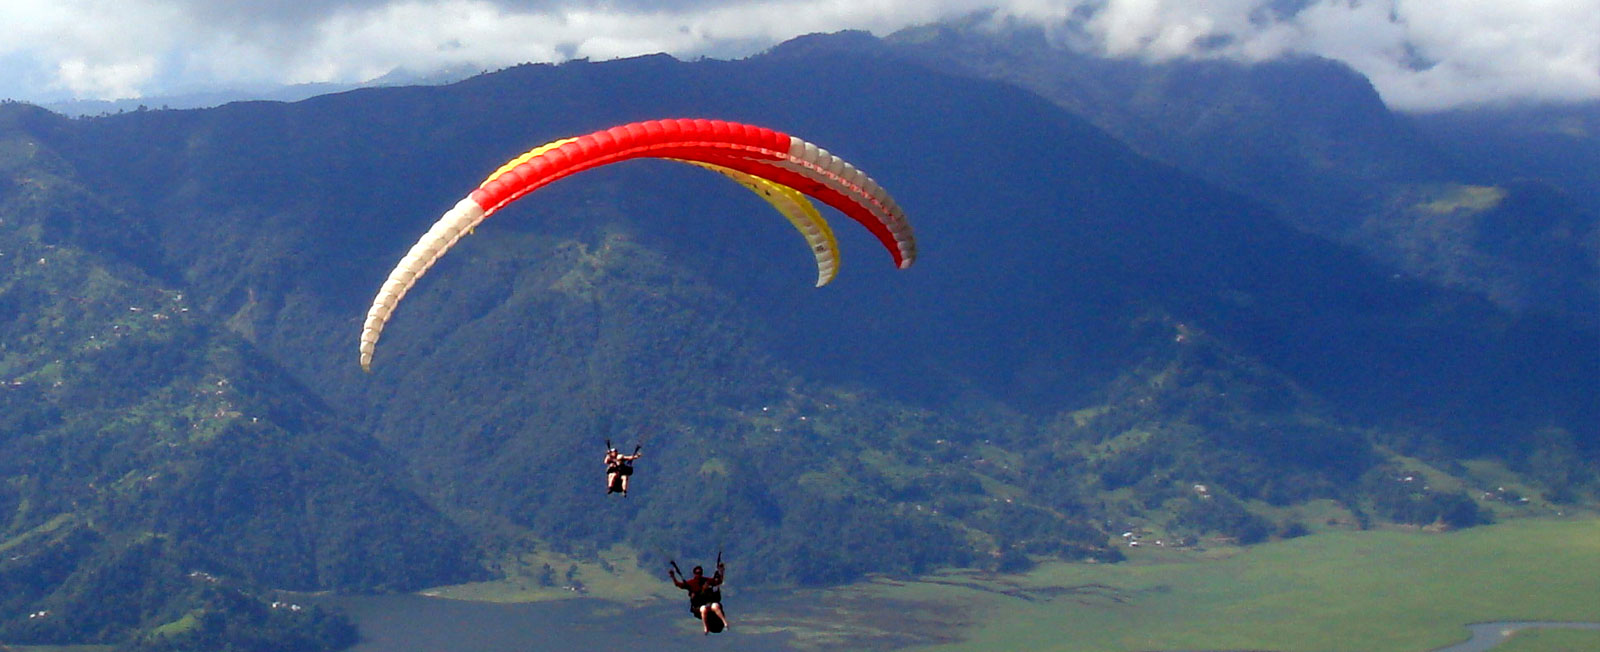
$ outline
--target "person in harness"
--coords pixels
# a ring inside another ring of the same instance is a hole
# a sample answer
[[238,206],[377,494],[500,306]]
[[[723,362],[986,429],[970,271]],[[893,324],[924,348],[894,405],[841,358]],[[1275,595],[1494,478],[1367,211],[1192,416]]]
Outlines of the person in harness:
[[605,460],[607,471],[607,495],[620,492],[623,497],[627,497],[629,479],[633,473],[632,462],[642,457],[640,451],[642,447],[637,445],[633,455],[621,455],[617,449],[611,447],[608,439]]
[[670,562],[669,577],[675,586],[688,592],[691,612],[702,624],[704,634],[717,633],[731,626],[726,618],[722,603],[720,587],[724,581],[725,569],[719,552],[715,573],[710,577],[704,576],[702,567],[696,565],[692,570],[692,576],[685,578],[674,561]]

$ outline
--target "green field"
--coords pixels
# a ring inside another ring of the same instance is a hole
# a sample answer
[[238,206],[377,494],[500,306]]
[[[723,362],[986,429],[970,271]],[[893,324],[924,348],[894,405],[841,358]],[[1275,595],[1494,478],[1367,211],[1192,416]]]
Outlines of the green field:
[[[1526,520],[1442,534],[1400,531],[1332,532],[1249,548],[1221,558],[1202,559],[1192,553],[1139,550],[1128,563],[1112,565],[1050,563],[1022,576],[950,575],[941,583],[880,584],[869,589],[888,599],[967,605],[976,624],[959,631],[961,641],[927,648],[951,652],[962,650],[1353,650],[1421,652],[1465,640],[1467,623],[1504,620],[1600,621],[1600,520]],[[1525,632],[1532,650],[1553,649],[1538,642],[1539,638],[1593,640],[1593,632]]]
[[[1009,650],[1050,651],[1221,650],[1424,652],[1467,639],[1467,623],[1512,620],[1600,622],[1600,518],[1564,519],[1527,518],[1442,534],[1417,530],[1326,531],[1310,536],[1246,547],[1176,550],[1146,547],[1128,549],[1129,561],[1115,564],[1049,563],[1017,576],[959,570],[908,581],[882,579],[826,590],[762,591],[758,597],[735,585],[731,594],[740,632],[787,632],[798,649],[908,649],[943,652]],[[577,565],[589,597],[617,600],[641,609],[680,597],[660,576],[637,568],[624,550],[607,551],[604,571],[591,563]],[[575,595],[570,591],[532,586],[525,573],[545,563],[564,569],[570,560],[529,556],[519,564],[524,575],[486,583],[439,588],[427,594],[476,601],[532,601]],[[1600,648],[1600,632],[1523,630],[1497,651],[1546,652]]]
[[[651,572],[639,567],[635,550],[619,546],[598,552],[597,559],[580,560],[550,552],[527,553],[502,560],[498,566],[503,576],[497,580],[431,588],[420,593],[431,597],[480,602],[511,603],[534,602],[582,597],[589,597],[622,602],[675,598],[680,592],[665,580],[665,572]],[[540,569],[549,564],[553,572],[548,585],[540,582]],[[571,581],[567,576],[567,569],[573,569]]]

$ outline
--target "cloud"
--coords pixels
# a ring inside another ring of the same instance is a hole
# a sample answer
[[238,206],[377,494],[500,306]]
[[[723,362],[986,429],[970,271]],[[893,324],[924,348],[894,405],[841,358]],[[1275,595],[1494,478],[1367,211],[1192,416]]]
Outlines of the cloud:
[[1295,53],[1339,59],[1369,77],[1387,102],[1398,109],[1427,111],[1474,103],[1517,101],[1571,101],[1600,99],[1600,0],[1328,0],[1301,3],[1265,0],[1109,0],[1081,5],[1087,18],[1070,26],[1074,38],[1112,56],[1135,56],[1159,60],[1177,57],[1224,58],[1258,61]]
[[905,27],[989,11],[998,17],[1044,24],[1069,42],[1115,57],[1220,57],[1256,61],[1298,52],[1340,59],[1367,75],[1393,107],[1422,110],[1496,100],[1575,100],[1600,98],[1600,0],[998,0],[581,0],[13,0],[0,5],[0,95],[24,99],[121,98],[199,89],[332,81],[357,83],[402,68],[421,72],[470,64],[486,68],[578,58],[605,59],[664,51],[680,57],[740,57],[803,34],[861,28],[882,35]]
[[1565,101],[1600,98],[1600,0],[1520,0],[1514,3],[1472,0],[1434,0],[1430,2],[1414,2],[1343,5],[1322,3],[1297,14],[1293,23],[1303,38],[1288,44],[1292,49],[1343,60],[1369,77],[1391,105],[1420,111],[1478,102],[1532,99]]
[[[165,26],[181,20],[181,16],[165,12],[71,0],[39,3],[28,2],[0,4],[0,53],[15,65],[11,74],[29,86],[91,96],[134,95],[158,74],[160,54],[176,44],[165,39]],[[85,11],[99,11],[92,20],[84,20]]]

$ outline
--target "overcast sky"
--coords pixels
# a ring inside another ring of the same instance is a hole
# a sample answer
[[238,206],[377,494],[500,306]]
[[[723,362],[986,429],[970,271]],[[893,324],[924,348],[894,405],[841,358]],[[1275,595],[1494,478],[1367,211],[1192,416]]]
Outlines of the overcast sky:
[[596,60],[660,52],[682,57],[745,57],[800,34],[856,28],[884,36],[900,28],[992,9],[995,16],[1042,23],[1067,42],[1112,56],[1157,58],[1199,56],[1260,60],[1290,53],[1313,53],[1345,61],[1368,76],[1395,109],[1424,110],[1503,100],[1600,100],[1600,0],[1010,0],[999,2],[964,0],[0,0],[0,98],[45,102],[67,99],[119,99],[267,84],[364,81],[401,67],[420,72],[464,64],[487,70],[524,62],[551,62],[584,57]]

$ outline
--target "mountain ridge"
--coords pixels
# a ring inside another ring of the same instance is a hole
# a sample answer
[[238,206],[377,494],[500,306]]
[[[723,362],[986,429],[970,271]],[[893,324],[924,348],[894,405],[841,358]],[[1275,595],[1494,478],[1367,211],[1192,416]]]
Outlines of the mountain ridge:
[[[1516,312],[1543,312],[1594,329],[1600,309],[1600,211],[1584,192],[1600,169],[1594,159],[1597,105],[1478,107],[1435,114],[1391,112],[1367,80],[1343,63],[1314,57],[1294,57],[1254,63],[1183,59],[1155,62],[1094,57],[1055,42],[1036,27],[988,24],[982,19],[903,29],[872,48],[847,39],[812,46],[904,57],[946,71],[1009,82],[1031,90],[1117,136],[1139,152],[1262,203],[1299,228],[1353,246],[1414,276],[1479,293]],[[1497,221],[1550,221],[1552,214],[1565,228],[1545,230],[1533,241],[1505,242],[1492,227]],[[1534,179],[1568,196],[1569,207],[1528,211],[1523,195],[1548,194],[1528,184]],[[1482,191],[1486,186],[1509,201],[1456,206],[1440,215],[1438,199]],[[1532,244],[1541,251],[1541,265],[1506,254],[1505,248]]]

